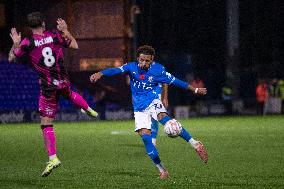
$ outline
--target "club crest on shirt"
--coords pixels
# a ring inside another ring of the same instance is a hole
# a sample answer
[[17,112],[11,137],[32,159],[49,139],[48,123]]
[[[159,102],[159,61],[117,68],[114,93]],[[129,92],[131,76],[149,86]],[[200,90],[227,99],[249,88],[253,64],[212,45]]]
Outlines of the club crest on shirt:
[[153,81],[153,76],[149,76],[148,81],[151,82]]

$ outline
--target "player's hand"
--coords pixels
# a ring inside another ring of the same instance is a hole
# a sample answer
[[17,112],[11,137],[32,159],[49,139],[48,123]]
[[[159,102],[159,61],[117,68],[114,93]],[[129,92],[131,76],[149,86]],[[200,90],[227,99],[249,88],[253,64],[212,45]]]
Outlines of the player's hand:
[[100,72],[98,72],[96,73],[92,75],[91,74],[90,80],[93,84],[94,83],[99,80],[102,76],[103,74]]
[[66,22],[62,19],[60,18],[58,18],[56,22],[57,22],[57,29],[62,32],[66,32],[68,29]]
[[21,33],[20,32],[18,33],[16,29],[17,28],[12,28],[11,30],[10,37],[12,38],[13,42],[15,45],[19,45],[21,41]]
[[201,95],[206,95],[207,93],[207,89],[205,88],[195,88],[194,93],[194,94]]

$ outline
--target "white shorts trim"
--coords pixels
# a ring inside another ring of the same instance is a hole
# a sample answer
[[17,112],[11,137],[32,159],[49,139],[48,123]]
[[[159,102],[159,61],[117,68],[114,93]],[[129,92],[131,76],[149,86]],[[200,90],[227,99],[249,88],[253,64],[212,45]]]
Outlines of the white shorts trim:
[[162,112],[167,112],[166,109],[162,103],[161,100],[157,99],[156,99],[143,111],[138,112],[134,112],[135,124],[135,131],[137,131],[140,129],[145,128],[151,130],[152,118],[156,120],[157,120],[157,115]]

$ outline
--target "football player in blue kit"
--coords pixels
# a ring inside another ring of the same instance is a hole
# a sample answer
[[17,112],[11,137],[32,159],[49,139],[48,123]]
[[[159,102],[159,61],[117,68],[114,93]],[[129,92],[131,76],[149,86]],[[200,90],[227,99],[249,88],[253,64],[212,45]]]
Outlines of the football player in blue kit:
[[207,153],[202,143],[194,139],[190,134],[179,122],[168,115],[166,109],[161,101],[159,96],[161,93],[161,84],[175,85],[176,86],[192,92],[198,95],[204,95],[208,92],[206,88],[194,88],[189,83],[180,80],[167,72],[163,66],[154,60],[155,52],[154,48],[150,46],[144,45],[137,48],[137,61],[128,63],[118,68],[109,68],[91,75],[90,81],[94,83],[102,77],[111,76],[119,74],[128,74],[130,78],[130,83],[132,94],[132,101],[134,110],[135,126],[135,130],[140,136],[144,144],[147,153],[160,172],[160,179],[165,179],[169,177],[169,173],[161,162],[157,149],[152,143],[151,130],[152,119],[156,120],[163,124],[165,133],[170,137],[181,137],[193,147],[203,162],[207,164],[208,158]]

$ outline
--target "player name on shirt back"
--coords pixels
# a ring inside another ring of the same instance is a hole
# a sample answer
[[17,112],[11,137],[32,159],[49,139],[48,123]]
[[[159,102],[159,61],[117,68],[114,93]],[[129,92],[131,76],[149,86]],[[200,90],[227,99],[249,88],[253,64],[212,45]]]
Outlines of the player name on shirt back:
[[50,36],[45,38],[44,38],[40,40],[35,40],[34,43],[35,41],[35,46],[38,46],[36,47],[46,44],[48,44],[53,42],[53,38]]

